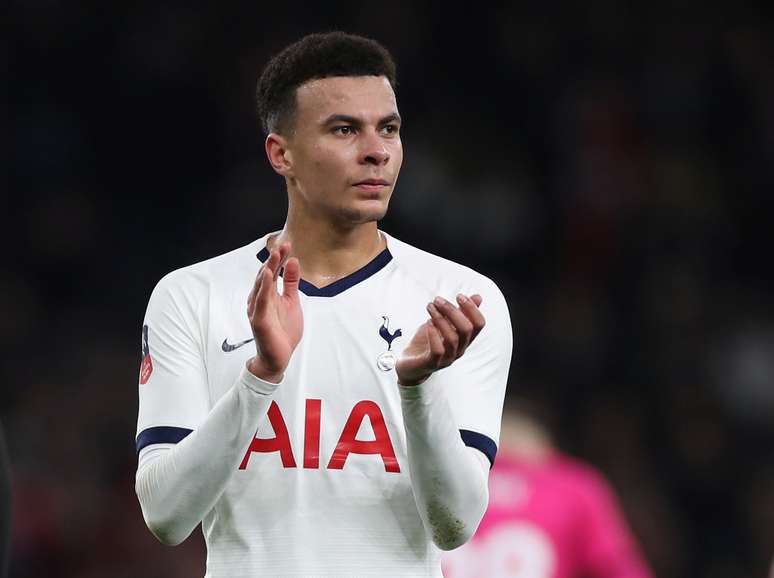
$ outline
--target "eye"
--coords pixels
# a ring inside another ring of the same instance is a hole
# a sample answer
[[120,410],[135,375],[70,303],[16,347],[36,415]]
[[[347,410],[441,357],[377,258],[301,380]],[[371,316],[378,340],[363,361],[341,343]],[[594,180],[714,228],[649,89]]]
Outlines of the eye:
[[332,131],[334,134],[338,134],[343,136],[347,136],[353,134],[355,132],[353,127],[348,125],[341,125],[333,128]]
[[388,135],[393,135],[398,134],[399,130],[399,125],[392,123],[393,124],[388,124],[383,126],[382,129],[383,134]]

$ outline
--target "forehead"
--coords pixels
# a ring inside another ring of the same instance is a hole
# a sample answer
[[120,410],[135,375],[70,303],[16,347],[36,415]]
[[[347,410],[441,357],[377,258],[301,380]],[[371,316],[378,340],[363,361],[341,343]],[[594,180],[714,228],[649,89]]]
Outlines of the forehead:
[[387,78],[383,76],[359,76],[357,77],[333,77],[311,80],[299,86],[297,90],[297,112],[299,116],[312,115],[316,117],[326,117],[331,114],[346,114],[351,116],[366,117],[373,115],[383,116],[398,111],[394,92]]

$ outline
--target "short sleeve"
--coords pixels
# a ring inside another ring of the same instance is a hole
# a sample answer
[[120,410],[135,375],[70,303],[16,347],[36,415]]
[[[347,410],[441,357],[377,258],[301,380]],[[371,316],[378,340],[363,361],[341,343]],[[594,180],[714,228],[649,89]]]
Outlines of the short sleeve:
[[138,452],[149,445],[177,443],[197,427],[209,412],[210,402],[199,317],[201,312],[196,293],[199,288],[195,281],[189,283],[179,274],[173,273],[161,280],[151,295],[144,320],[142,331],[142,357],[139,379],[139,406],[136,445]]
[[481,450],[493,465],[499,439],[503,405],[512,353],[513,339],[510,316],[506,302],[501,292],[491,280],[481,276],[482,284],[470,286],[469,293],[479,293],[482,297],[481,310],[485,318],[486,325],[461,358],[445,369],[438,373],[438,384],[447,398],[465,444]]

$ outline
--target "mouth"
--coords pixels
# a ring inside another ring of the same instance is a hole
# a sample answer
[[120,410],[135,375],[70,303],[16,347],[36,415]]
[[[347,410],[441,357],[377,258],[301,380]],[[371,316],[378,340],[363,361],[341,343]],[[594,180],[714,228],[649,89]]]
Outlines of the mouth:
[[372,191],[380,190],[389,186],[389,182],[383,179],[366,179],[361,181],[354,183],[354,186],[365,190]]

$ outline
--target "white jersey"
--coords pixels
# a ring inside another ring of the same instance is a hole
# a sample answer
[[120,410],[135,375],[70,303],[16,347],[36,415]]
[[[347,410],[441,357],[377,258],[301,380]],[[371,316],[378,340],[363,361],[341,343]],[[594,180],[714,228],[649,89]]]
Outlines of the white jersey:
[[[482,451],[492,464],[495,458],[512,345],[510,317],[503,295],[492,281],[468,268],[417,249],[385,234],[387,248],[362,269],[321,289],[300,281],[305,332],[254,436],[243,439],[244,456],[202,524],[207,547],[207,577],[262,576],[342,576],[440,577],[440,551],[428,537],[416,506],[407,465],[407,447],[394,361],[427,317],[426,306],[437,294],[454,302],[457,293],[482,295],[486,326],[460,360],[435,374],[433,383],[446,398],[464,444]],[[140,374],[137,452],[180,442],[204,420],[216,402],[235,384],[248,359],[256,354],[245,305],[261,262],[268,258],[267,237],[215,258],[172,272],[160,281],[150,299],[143,327],[143,361]]]

